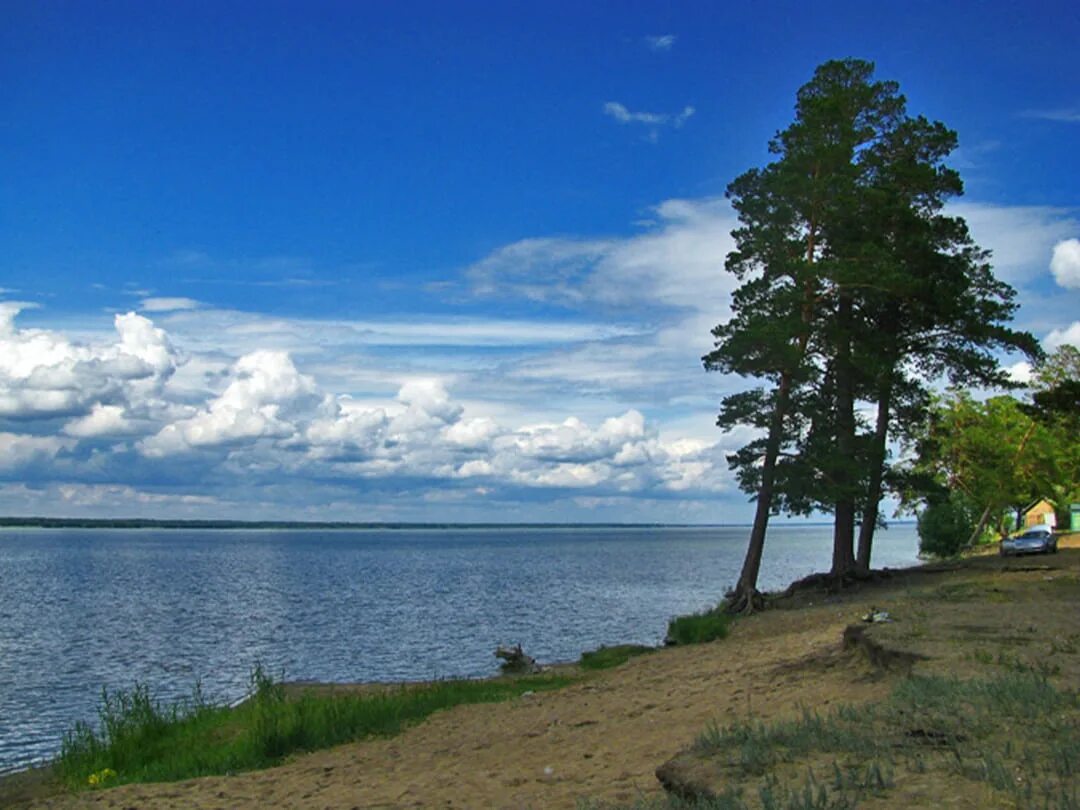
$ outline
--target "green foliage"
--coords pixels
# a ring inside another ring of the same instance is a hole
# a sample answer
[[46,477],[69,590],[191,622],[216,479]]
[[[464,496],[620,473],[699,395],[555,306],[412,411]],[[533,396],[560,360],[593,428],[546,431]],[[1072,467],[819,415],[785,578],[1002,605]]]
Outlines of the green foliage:
[[595,650],[584,652],[581,657],[579,663],[583,669],[592,670],[600,670],[619,666],[633,657],[654,652],[656,648],[641,645],[625,644],[626,645],[603,646]]
[[1040,399],[1040,393],[1051,390],[1065,397],[1069,381],[1062,376],[1070,367],[1065,362],[1052,376],[1058,381],[1056,389],[1036,389],[1034,404],[1028,405],[1011,396],[999,396],[980,402],[964,392],[956,392],[937,401],[914,440],[917,458],[908,470],[908,484],[903,501],[910,507],[921,500],[931,505],[947,497],[972,515],[973,530],[985,514],[984,524],[994,526],[1002,533],[1011,528],[1015,511],[1039,498],[1048,496],[1063,512],[1071,500],[1080,495],[1080,417],[1070,404],[1058,411],[1056,399]]
[[1040,426],[1044,437],[1040,444],[1044,464],[1048,469],[1046,475],[1046,494],[1056,503],[1058,524],[1066,527],[1069,522],[1069,504],[1080,500],[1080,349],[1064,344],[1036,368],[1032,401],[1029,411]]
[[731,619],[725,612],[718,608],[709,611],[679,616],[670,620],[668,627],[665,643],[673,645],[682,645],[704,643],[724,638],[728,635]]
[[73,788],[84,788],[107,768],[115,772],[115,782],[170,781],[268,767],[295,752],[315,750],[371,736],[390,736],[440,710],[467,703],[494,702],[516,697],[527,691],[555,689],[573,682],[567,677],[541,676],[508,680],[450,680],[361,693],[316,694],[310,691],[294,697],[257,666],[252,675],[253,693],[247,701],[232,709],[207,703],[197,688],[192,699],[165,706],[152,698],[146,685],[137,685],[129,691],[103,692],[98,728],[80,722],[65,737],[56,766],[60,778]]
[[926,506],[919,515],[917,525],[920,542],[919,547],[920,553],[926,556],[944,558],[957,556],[966,548],[978,518],[973,516],[970,509],[958,497],[954,497],[935,501]]
[[[943,214],[947,201],[963,192],[959,175],[944,163],[957,144],[957,135],[942,124],[909,114],[897,83],[875,79],[873,63],[848,59],[825,62],[798,92],[795,120],[769,143],[774,161],[738,176],[726,190],[740,221],[725,266],[741,283],[732,295],[731,318],[713,329],[714,349],[702,359],[706,369],[742,375],[767,384],[724,398],[717,421],[719,427],[755,426],[758,435],[728,459],[742,490],[757,494],[759,509],[738,590],[743,596],[754,587],[769,513],[833,512],[837,519],[833,560],[838,575],[854,564],[853,533],[859,513],[869,530],[860,539],[860,559],[866,565],[884,486],[894,480],[888,465],[888,439],[919,423],[928,398],[927,381],[945,375],[958,384],[1003,385],[1008,382],[998,360],[1001,351],[1020,350],[1035,358],[1040,354],[1035,337],[1006,327],[1016,309],[1014,290],[994,277],[986,252],[974,245],[964,220]],[[859,418],[858,401],[876,403],[876,425]]]

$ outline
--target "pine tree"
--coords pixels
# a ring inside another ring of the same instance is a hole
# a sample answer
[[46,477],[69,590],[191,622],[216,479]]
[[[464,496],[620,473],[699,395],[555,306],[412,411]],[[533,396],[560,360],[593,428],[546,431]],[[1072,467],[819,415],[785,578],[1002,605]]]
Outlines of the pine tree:
[[[1018,347],[1036,356],[1037,346],[1031,335],[1009,331],[1013,290],[994,278],[985,253],[973,244],[962,220],[941,215],[945,200],[962,192],[959,176],[942,162],[956,145],[956,136],[942,124],[908,116],[896,82],[874,80],[872,63],[851,59],[824,63],[798,92],[795,121],[769,143],[775,161],[737,177],[727,192],[741,224],[733,233],[736,245],[724,265],[742,282],[733,295],[731,319],[712,330],[716,348],[702,359],[706,368],[760,379],[769,385],[724,398],[717,423],[722,429],[741,424],[758,427],[764,434],[728,458],[743,490],[758,495],[755,518],[742,570],[728,609],[747,611],[761,603],[756,587],[769,517],[780,510],[802,514],[817,510],[835,514],[832,572],[838,578],[869,567],[873,532],[883,491],[890,427],[899,416],[903,425],[913,422],[926,403],[925,379],[945,373],[960,381],[1001,382],[1003,377],[992,350]],[[857,403],[876,403],[876,422],[872,432],[859,425]],[[861,517],[858,557],[853,534]]]

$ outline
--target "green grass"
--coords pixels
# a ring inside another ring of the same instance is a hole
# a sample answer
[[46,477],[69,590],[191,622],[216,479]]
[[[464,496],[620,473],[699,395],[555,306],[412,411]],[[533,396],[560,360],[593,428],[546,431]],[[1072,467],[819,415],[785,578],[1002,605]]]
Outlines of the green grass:
[[364,694],[317,695],[309,692],[293,698],[257,666],[252,678],[252,698],[233,709],[206,702],[197,687],[191,699],[166,705],[154,700],[146,686],[137,684],[131,691],[103,692],[97,728],[81,722],[66,735],[55,767],[61,779],[72,788],[87,788],[90,776],[107,768],[117,772],[104,783],[167,781],[269,767],[293,753],[315,750],[372,736],[390,736],[440,710],[467,703],[495,702],[520,696],[523,692],[556,689],[571,683],[573,679],[559,676],[539,676],[506,680],[448,680],[425,685],[412,685]]
[[724,638],[728,635],[731,618],[719,609],[714,609],[708,611],[676,617],[670,620],[665,643],[680,645],[704,643],[718,639]]
[[599,670],[606,669],[621,665],[633,657],[654,652],[656,648],[639,645],[626,644],[611,646],[603,646],[595,650],[582,653],[579,663],[582,668],[588,670]]

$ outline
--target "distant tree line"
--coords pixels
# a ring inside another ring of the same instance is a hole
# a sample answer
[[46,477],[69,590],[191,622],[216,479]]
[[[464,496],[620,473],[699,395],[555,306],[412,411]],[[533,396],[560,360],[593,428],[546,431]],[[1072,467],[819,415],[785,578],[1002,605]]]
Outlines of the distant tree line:
[[668,524],[580,523],[452,523],[396,522],[300,521],[254,521],[207,519],[81,518],[15,517],[0,517],[0,527],[65,528],[124,529],[252,529],[275,530],[349,529],[354,530],[463,529],[499,529],[584,528],[625,528],[630,527],[657,528]]

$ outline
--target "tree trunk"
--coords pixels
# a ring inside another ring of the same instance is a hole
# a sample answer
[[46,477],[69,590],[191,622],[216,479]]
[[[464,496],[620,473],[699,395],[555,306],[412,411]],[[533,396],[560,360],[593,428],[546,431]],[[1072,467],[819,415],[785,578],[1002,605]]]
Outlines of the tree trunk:
[[855,567],[854,549],[855,501],[851,471],[854,461],[855,437],[854,392],[854,372],[851,362],[851,335],[852,303],[850,294],[841,288],[838,298],[837,321],[839,332],[835,369],[836,393],[836,450],[838,457],[835,480],[836,489],[833,556],[831,573],[837,580],[852,572]]
[[882,485],[886,452],[889,415],[891,406],[892,386],[892,377],[890,373],[883,382],[879,392],[875,431],[869,459],[869,477],[866,502],[859,531],[856,564],[856,573],[867,574],[870,568],[872,546],[882,495]]
[[966,547],[970,547],[974,546],[989,521],[992,510],[992,505],[988,505],[984,510],[973,532],[967,542]]
[[753,526],[739,579],[734,591],[730,596],[726,609],[731,613],[751,613],[763,606],[764,600],[756,586],[759,574],[767,528],[770,515],[774,489],[776,463],[780,450],[784,421],[788,407],[791,378],[789,374],[783,374],[778,388],[777,397],[769,427]]

